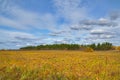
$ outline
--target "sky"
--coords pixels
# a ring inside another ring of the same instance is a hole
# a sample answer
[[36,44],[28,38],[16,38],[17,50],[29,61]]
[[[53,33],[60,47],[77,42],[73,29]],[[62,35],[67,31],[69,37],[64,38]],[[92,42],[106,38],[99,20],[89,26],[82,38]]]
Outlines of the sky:
[[109,42],[113,44],[114,45],[120,45],[120,0],[0,0],[0,49],[19,49],[20,47],[29,46],[33,45],[32,46],[48,44],[58,44],[62,43],[71,44],[89,44],[96,43]]

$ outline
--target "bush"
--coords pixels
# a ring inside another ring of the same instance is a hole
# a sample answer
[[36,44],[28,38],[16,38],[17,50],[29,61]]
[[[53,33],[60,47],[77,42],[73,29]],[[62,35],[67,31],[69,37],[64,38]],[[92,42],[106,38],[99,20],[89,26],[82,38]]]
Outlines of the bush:
[[120,51],[120,46],[119,46],[115,48],[117,49],[116,50]]
[[87,52],[93,52],[94,50],[92,48],[88,47],[86,47],[84,51]]
[[116,46],[112,46],[112,50],[117,50],[117,47]]

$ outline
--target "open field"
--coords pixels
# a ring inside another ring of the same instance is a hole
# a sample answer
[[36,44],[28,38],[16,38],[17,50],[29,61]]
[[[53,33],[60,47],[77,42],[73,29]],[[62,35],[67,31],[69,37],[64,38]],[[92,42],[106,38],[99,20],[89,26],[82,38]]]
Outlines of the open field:
[[116,51],[100,51],[90,52],[72,51],[0,51],[0,80],[120,80],[120,52]]

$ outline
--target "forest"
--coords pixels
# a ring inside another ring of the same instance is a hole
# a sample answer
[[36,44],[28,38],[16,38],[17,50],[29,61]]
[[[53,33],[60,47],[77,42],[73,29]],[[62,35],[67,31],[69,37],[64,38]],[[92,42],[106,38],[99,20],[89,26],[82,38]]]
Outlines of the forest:
[[49,44],[45,45],[31,46],[21,47],[20,50],[91,50],[89,51],[96,50],[112,50],[113,48],[113,47],[112,43],[106,42],[102,43],[94,44],[96,43],[87,45],[73,44]]

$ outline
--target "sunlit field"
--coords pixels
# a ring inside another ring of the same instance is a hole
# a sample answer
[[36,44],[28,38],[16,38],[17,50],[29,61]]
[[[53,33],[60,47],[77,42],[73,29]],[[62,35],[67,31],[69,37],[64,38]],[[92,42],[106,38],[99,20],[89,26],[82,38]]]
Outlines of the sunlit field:
[[91,52],[73,51],[54,51],[51,50],[47,51],[0,51],[0,80],[120,80],[120,52],[116,51],[97,51]]

